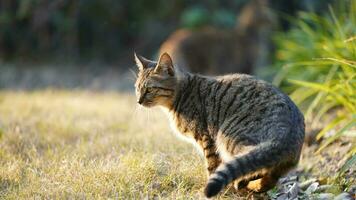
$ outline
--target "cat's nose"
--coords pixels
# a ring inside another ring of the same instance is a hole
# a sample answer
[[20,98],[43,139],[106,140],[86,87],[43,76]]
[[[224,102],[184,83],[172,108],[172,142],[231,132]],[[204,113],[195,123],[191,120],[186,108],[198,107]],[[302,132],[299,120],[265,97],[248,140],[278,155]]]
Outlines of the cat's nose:
[[137,102],[137,103],[141,105],[143,103],[143,99],[144,98],[140,97]]

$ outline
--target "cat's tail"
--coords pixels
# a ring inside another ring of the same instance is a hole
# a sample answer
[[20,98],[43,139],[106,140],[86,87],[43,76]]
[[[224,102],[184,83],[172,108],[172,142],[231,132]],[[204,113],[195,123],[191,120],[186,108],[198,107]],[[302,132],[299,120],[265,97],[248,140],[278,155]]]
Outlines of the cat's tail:
[[264,143],[252,150],[247,154],[237,157],[234,159],[219,166],[217,169],[209,178],[207,185],[204,190],[205,196],[209,198],[216,195],[227,185],[236,179],[243,176],[260,169],[271,167],[277,164],[281,161],[282,157],[287,152],[283,152],[283,149],[276,147],[270,143]]

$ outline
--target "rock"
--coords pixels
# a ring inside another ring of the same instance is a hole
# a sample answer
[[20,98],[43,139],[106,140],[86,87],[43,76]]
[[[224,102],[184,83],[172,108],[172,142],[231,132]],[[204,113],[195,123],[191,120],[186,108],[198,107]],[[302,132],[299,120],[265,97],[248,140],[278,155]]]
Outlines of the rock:
[[294,199],[298,197],[299,188],[298,183],[294,183],[290,189],[289,188],[288,195],[289,199]]
[[303,190],[307,189],[311,184],[317,181],[315,178],[313,178],[308,180],[307,180],[300,184],[300,188]]
[[283,194],[279,196],[278,195],[277,200],[284,200],[288,199],[288,194]]
[[298,195],[299,191],[300,191],[298,182],[295,182],[289,185],[284,185],[283,188],[279,188],[278,192],[276,194],[277,198],[273,198],[273,199],[282,200],[294,200],[298,199]]
[[351,194],[356,194],[356,185],[353,185],[349,190],[348,192]]
[[279,183],[284,185],[290,183],[296,182],[298,177],[296,176],[286,176],[288,177],[284,177],[279,180]]
[[334,200],[354,200],[354,199],[349,193],[345,192],[342,193],[337,196],[336,196]]
[[321,185],[314,191],[317,193],[325,192],[326,191],[331,189],[332,188],[336,186],[328,185]]
[[321,200],[333,200],[334,196],[334,194],[330,193],[321,193],[317,195],[316,198],[316,199]]
[[319,183],[317,182],[312,183],[310,186],[309,186],[305,192],[306,194],[310,194],[314,193],[317,189],[319,185]]

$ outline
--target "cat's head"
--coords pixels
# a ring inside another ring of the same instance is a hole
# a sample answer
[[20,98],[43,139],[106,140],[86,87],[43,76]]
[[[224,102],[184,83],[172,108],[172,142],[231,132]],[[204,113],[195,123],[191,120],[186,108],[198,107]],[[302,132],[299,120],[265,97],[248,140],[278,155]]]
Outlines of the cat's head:
[[172,105],[175,94],[177,81],[176,74],[171,57],[167,53],[163,53],[157,62],[149,60],[141,56],[135,54],[135,60],[139,70],[135,86],[136,91],[137,103],[146,107],[150,107],[158,105],[169,107]]

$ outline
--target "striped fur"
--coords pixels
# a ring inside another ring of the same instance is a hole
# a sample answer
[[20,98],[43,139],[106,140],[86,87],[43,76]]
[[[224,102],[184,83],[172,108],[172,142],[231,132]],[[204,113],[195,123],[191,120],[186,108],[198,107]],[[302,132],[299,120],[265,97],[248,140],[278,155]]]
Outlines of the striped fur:
[[247,185],[247,188],[258,192],[267,190],[275,184],[280,176],[296,165],[299,159],[304,137],[304,120],[302,115],[291,99],[270,84],[248,75],[236,74],[217,77],[208,77],[180,71],[173,66],[171,58],[168,54],[163,54],[157,63],[136,57],[140,71],[136,83],[136,92],[139,103],[145,106],[161,106],[165,108],[174,127],[181,135],[198,144],[206,159],[209,180],[204,192],[207,197],[213,197],[227,185],[233,182],[237,185]]

